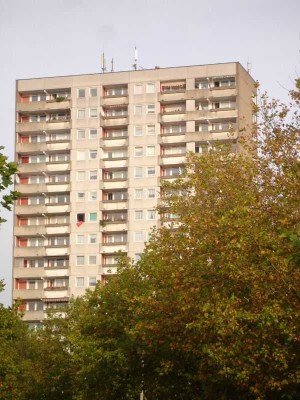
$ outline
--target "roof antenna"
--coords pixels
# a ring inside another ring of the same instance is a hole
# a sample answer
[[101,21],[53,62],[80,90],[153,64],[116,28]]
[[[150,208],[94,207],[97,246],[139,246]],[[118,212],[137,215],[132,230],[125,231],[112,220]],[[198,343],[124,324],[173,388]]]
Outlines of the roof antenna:
[[111,62],[111,72],[114,72],[114,60],[112,57]]
[[105,73],[106,71],[106,62],[104,52],[101,54],[101,67],[102,73]]
[[250,75],[252,67],[252,62],[251,64],[248,60],[247,63],[247,71]]
[[134,62],[133,66],[134,70],[137,70],[138,62],[138,52],[136,47],[135,46],[134,55]]

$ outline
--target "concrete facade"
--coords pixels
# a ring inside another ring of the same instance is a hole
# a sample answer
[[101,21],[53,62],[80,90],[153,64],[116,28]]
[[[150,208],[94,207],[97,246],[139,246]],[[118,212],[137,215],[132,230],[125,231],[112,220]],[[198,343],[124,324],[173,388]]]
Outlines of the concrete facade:
[[161,182],[165,179],[174,179],[180,175],[187,151],[204,153],[217,142],[227,143],[235,151],[243,151],[238,143],[241,129],[252,123],[252,96],[254,92],[254,81],[239,63],[221,64],[72,76],[17,80],[16,97],[16,157],[19,167],[15,189],[23,193],[15,207],[14,250],[14,281],[13,298],[22,300],[24,320],[34,325],[45,319],[47,309],[66,303],[71,296],[83,295],[85,290],[117,273],[115,254],[120,251],[137,261],[142,252],[152,226],[161,224],[160,218],[154,210],[158,201]]

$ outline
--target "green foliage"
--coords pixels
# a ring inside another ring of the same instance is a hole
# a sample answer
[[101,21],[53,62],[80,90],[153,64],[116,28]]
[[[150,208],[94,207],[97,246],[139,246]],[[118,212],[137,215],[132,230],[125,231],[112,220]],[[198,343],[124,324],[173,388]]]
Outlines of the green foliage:
[[[8,158],[0,152],[0,192],[5,190],[13,184],[13,177],[17,170],[17,164],[14,162],[7,162]],[[11,191],[7,194],[3,195],[0,201],[0,205],[10,211],[13,203],[21,194],[15,191]],[[4,221],[6,220],[0,217],[0,223],[6,222]],[[4,149],[4,147],[0,145],[0,151]]]

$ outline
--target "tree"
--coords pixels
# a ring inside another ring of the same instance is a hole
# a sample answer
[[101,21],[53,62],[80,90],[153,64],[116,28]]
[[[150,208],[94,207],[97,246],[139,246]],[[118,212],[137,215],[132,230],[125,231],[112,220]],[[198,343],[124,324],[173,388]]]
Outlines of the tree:
[[[17,164],[14,162],[8,162],[8,157],[1,153],[4,147],[0,145],[0,192],[5,191],[9,186],[13,184],[13,177],[17,170]],[[0,200],[0,205],[10,211],[13,203],[20,195],[17,191],[11,190],[7,193],[9,194],[4,194]],[[6,222],[4,221],[6,220],[0,217],[0,223]]]
[[250,142],[241,143],[245,151],[241,154],[233,154],[220,145],[218,149],[203,156],[189,155],[185,174],[182,178],[164,186],[159,210],[162,216],[171,214],[178,218],[171,221],[165,221],[162,227],[154,232],[140,261],[136,264],[126,259],[120,259],[118,276],[103,287],[99,286],[81,298],[72,301],[63,320],[54,320],[52,332],[60,340],[64,337],[64,348],[68,350],[72,360],[71,378],[76,400],[99,398],[107,400],[137,398],[142,389],[148,399],[254,399],[299,399],[300,386],[299,355],[299,297],[297,286],[299,279],[299,185],[300,166],[299,153],[299,113],[300,79],[291,95],[292,104],[288,107],[263,95],[256,109],[261,121],[255,125]]

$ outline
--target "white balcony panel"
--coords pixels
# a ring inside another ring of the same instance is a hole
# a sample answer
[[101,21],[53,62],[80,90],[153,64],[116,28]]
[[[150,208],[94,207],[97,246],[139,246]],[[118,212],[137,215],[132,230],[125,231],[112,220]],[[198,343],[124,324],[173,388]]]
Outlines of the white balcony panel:
[[30,257],[42,257],[46,255],[46,251],[44,247],[15,247],[14,250],[14,257],[25,257],[23,258]]
[[186,158],[185,156],[179,156],[175,157],[175,156],[173,157],[160,157],[160,164],[163,165],[170,165],[183,164],[185,162]]
[[45,122],[29,122],[17,123],[16,126],[16,131],[19,132],[32,132],[54,130],[67,130],[71,128],[71,124],[70,121],[60,121],[58,122],[53,122],[49,123]]
[[161,116],[161,122],[170,122],[185,121],[186,117],[186,115],[185,113],[181,114],[180,113],[176,114],[169,114],[171,115],[166,114]]
[[14,299],[21,298],[25,300],[26,299],[40,299],[42,298],[44,294],[44,290],[42,289],[15,289],[14,292]]
[[44,319],[44,312],[42,311],[26,311],[24,312],[23,321],[38,321],[38,322]]
[[105,226],[102,228],[102,232],[119,231],[117,232],[127,231],[128,227],[126,222],[122,223],[110,223],[109,221],[105,221],[104,219]]
[[67,192],[71,190],[71,185],[69,184],[48,184],[46,187],[46,191],[49,192]]
[[47,164],[47,168],[46,171],[53,172],[67,171],[70,170],[70,163],[66,162],[67,163],[59,163]]
[[46,184],[16,184],[15,186],[15,190],[18,191],[23,194],[40,193],[44,193],[48,191]]
[[45,269],[44,277],[46,278],[59,277],[68,277],[68,269],[58,268],[54,268],[48,269],[49,268]]
[[56,298],[61,298],[68,297],[69,292],[68,288],[61,290],[63,289],[57,289],[56,291],[54,287],[52,290],[45,290],[43,298],[51,299]]
[[104,244],[100,245],[100,251],[103,253],[112,253],[121,251],[123,252],[127,252],[127,244],[121,245],[123,244],[115,244],[117,245],[112,244],[108,245],[107,244]]
[[124,147],[128,146],[128,139],[126,138],[117,138],[119,139],[113,138],[105,138],[101,141],[103,149],[117,147]]
[[127,201],[123,201],[125,202],[103,202],[103,210],[122,210],[127,209],[128,206]]
[[46,111],[48,110],[60,112],[63,110],[70,109],[70,100],[65,100],[60,102],[56,101],[50,101],[28,102],[18,102],[17,105],[17,111],[30,112],[38,113],[38,112],[42,111]]
[[125,159],[118,159],[116,158],[115,160],[109,159],[111,160],[103,159],[101,162],[101,168],[120,168],[127,167],[127,158]]
[[60,234],[64,234],[69,233],[70,229],[69,230],[69,226],[64,226],[54,225],[56,226],[47,227],[45,228],[46,232],[46,234],[55,234],[59,235]]
[[169,135],[163,135],[159,137],[159,143],[164,144],[172,144],[181,143],[185,141],[185,133],[178,135],[173,135],[167,136]]
[[101,106],[119,105],[127,105],[128,103],[128,96],[118,96],[116,97],[101,97]]
[[45,249],[46,256],[61,256],[68,255],[69,252],[69,248],[67,247],[50,247]]
[[13,273],[14,271],[14,278],[39,278],[44,276],[44,268],[29,268],[19,267],[15,267]]
[[16,205],[15,208],[15,214],[18,215],[37,214],[41,214],[46,212],[46,206],[44,205]]
[[120,189],[127,188],[128,186],[128,182],[126,181],[117,180],[115,181],[102,181],[101,188],[105,190],[108,189]]
[[51,206],[46,206],[46,213],[65,213],[70,212],[70,205],[55,205]]
[[189,142],[210,141],[222,141],[230,139],[236,139],[238,136],[237,132],[232,133],[230,132],[194,132],[192,133],[188,133],[186,136],[186,140]]
[[14,229],[14,234],[17,236],[31,235],[34,236],[41,235],[46,233],[46,229],[44,225],[35,225],[33,226],[16,226]]
[[115,266],[107,267],[103,266],[102,270],[102,274],[105,275],[113,275],[118,273],[118,268]]

